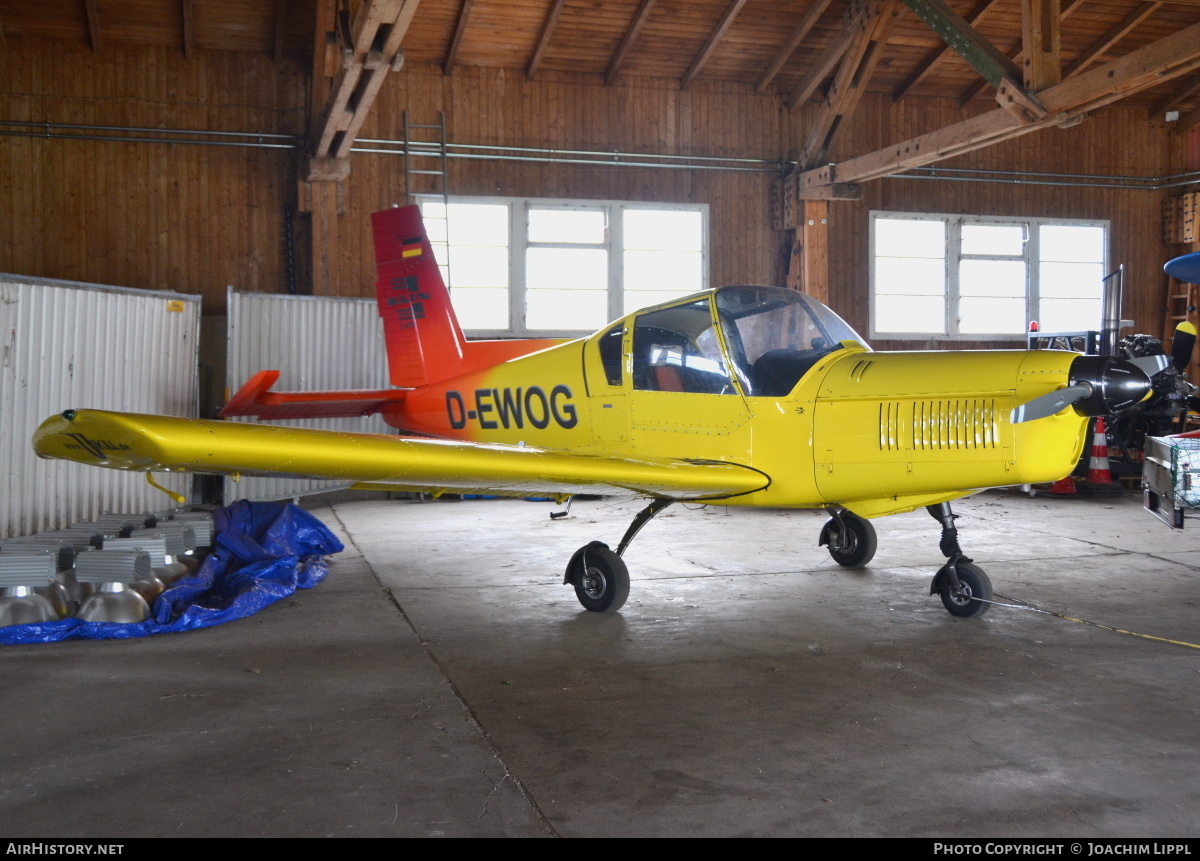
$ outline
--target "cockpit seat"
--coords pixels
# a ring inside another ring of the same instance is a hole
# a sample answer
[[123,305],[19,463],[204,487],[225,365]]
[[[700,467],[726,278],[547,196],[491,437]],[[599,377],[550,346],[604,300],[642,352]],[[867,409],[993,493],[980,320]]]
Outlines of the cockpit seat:
[[789,394],[804,374],[820,359],[829,353],[828,349],[816,350],[801,350],[778,349],[765,352],[755,361],[751,369],[750,379],[753,396],[783,396]]

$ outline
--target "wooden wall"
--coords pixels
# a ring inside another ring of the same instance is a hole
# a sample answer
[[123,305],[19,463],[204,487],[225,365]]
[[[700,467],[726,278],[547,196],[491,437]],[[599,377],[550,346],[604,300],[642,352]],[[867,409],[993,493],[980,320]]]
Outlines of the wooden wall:
[[[291,151],[0,136],[0,271],[204,294],[207,313],[223,313],[225,285],[267,293],[286,290],[283,250],[284,209],[296,203],[300,154]],[[698,81],[682,92],[674,80],[627,78],[608,88],[595,75],[547,73],[532,82],[512,71],[459,67],[446,77],[439,67],[413,64],[387,80],[360,137],[400,140],[405,108],[416,122],[431,122],[444,110],[451,142],[762,158],[793,157],[802,143],[808,109],[792,114],[772,96],[755,96],[749,86]],[[176,49],[106,45],[100,54],[28,38],[9,38],[0,54],[0,119],[300,134],[306,128],[306,76],[290,59],[277,66],[266,54],[196,50],[189,61]],[[1161,244],[1159,207],[1165,192],[885,179],[868,184],[865,200],[831,205],[831,303],[856,327],[866,330],[868,213],[873,209],[1108,219],[1112,221],[1112,261],[1128,267],[1126,311],[1144,332],[1161,331],[1164,285],[1160,266],[1174,251]],[[542,164],[454,159],[449,178],[452,193],[709,203],[712,229],[711,283],[783,282],[790,237],[770,229],[771,174]],[[1168,174],[1172,168],[1171,140],[1162,124],[1117,106],[1068,129],[1037,132],[951,162],[966,167],[1143,176]],[[340,265],[345,295],[370,295],[373,278],[368,213],[403,200],[403,160],[397,155],[355,153],[340,222]],[[953,101],[913,97],[893,106],[886,95],[868,94],[834,151],[833,158],[866,151],[964,118]],[[991,107],[981,98],[975,112]]]

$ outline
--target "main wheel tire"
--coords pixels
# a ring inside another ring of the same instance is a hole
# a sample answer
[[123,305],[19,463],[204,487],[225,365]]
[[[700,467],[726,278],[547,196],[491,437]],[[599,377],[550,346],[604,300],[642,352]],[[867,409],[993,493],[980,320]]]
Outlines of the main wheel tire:
[[579,554],[575,563],[581,567],[578,584],[574,587],[578,599],[584,608],[593,612],[614,612],[624,605],[628,597],[630,586],[628,570],[620,556],[603,546],[586,549]]
[[941,590],[940,595],[946,610],[956,617],[964,618],[983,615],[991,604],[983,603],[991,600],[994,594],[990,580],[984,571],[973,564],[964,562],[957,565],[956,570],[960,585],[959,591],[955,592],[948,586]]
[[836,546],[837,521],[832,518],[825,524],[821,539],[828,547],[830,555],[837,564],[846,567],[861,567],[870,562],[877,550],[877,534],[872,524],[867,520],[851,513],[845,512],[839,515],[844,528],[844,535],[841,547]]

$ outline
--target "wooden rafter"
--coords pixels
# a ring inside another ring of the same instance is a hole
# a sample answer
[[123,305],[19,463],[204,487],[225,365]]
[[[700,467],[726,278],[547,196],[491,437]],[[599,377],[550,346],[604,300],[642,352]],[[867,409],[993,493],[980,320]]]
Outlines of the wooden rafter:
[[898,0],[879,0],[868,5],[864,4],[854,18],[852,41],[843,58],[820,111],[810,127],[808,137],[798,162],[806,167],[813,167],[824,162],[843,123],[855,110],[864,93],[899,13]]
[[1196,76],[1189,79],[1180,87],[1151,107],[1147,112],[1147,117],[1152,119],[1188,98],[1195,93],[1200,91],[1200,76]]
[[847,25],[843,29],[840,35],[831,42],[790,95],[788,101],[789,108],[794,111],[806,103],[823,81],[834,69],[847,51],[855,35],[855,31]]
[[758,79],[755,86],[755,93],[763,93],[774,78],[812,29],[833,0],[816,0],[806,13],[801,21]]
[[[960,106],[964,106],[976,97],[989,83],[982,79],[963,91],[958,100]],[[1060,24],[1083,5],[1084,0],[1069,0],[1062,7],[1059,19]],[[1023,46],[1019,44],[1007,53],[1007,57],[1015,62],[1020,61],[1024,56]]]
[[903,0],[903,2],[952,48],[989,82],[998,87],[1003,80],[1017,81],[1022,75],[1013,62],[943,0]]
[[1200,106],[1180,115],[1178,122],[1178,132],[1184,132],[1200,126]]
[[656,4],[657,0],[642,0],[642,4],[630,25],[610,62],[605,78],[605,85],[611,85],[617,76],[640,32]]
[[97,6],[97,0],[84,0],[85,9],[87,17],[88,25],[89,42],[93,52],[98,53],[101,48],[101,40],[99,14]]
[[535,75],[558,22],[565,0],[555,0],[546,16],[538,42],[527,66],[526,73],[527,78],[532,80]]
[[745,4],[748,0],[732,0],[720,20],[691,64],[681,80],[681,86],[686,89],[711,57],[719,43]]
[[[899,101],[913,89],[951,49],[948,44],[943,43],[940,47],[933,50],[919,63],[913,73],[893,91],[892,97],[893,102]],[[982,0],[964,19],[972,26],[976,25],[1000,0]]]
[[1069,77],[1081,71],[1098,59],[1116,43],[1127,35],[1150,15],[1162,6],[1163,2],[1141,2],[1103,37],[1083,52],[1063,70],[1063,78]]
[[194,35],[194,0],[180,0],[182,49],[185,57],[190,59],[193,51]]
[[347,158],[352,144],[364,121],[388,71],[398,69],[403,61],[400,44],[416,11],[419,0],[366,0],[359,8],[350,29],[348,45],[344,46],[343,61],[335,76],[318,125],[312,150],[313,160]]
[[443,65],[443,72],[447,75],[457,62],[459,53],[468,25],[471,12],[475,0],[463,0],[458,17],[452,41]]
[[1200,22],[1121,57],[1081,73],[1037,94],[1048,113],[1037,122],[1023,123],[1001,108],[881,150],[846,160],[838,164],[801,172],[799,184],[802,196],[808,188],[848,182],[862,182],[900,172],[994,144],[1038,129],[1070,122],[1092,111],[1153,86],[1200,68]]
[[274,61],[277,65],[282,63],[285,39],[285,28],[287,17],[287,0],[276,0],[275,16],[273,40],[273,55]]
[[1061,0],[1022,0],[1022,44],[1025,57],[1023,83],[1026,90],[1039,91],[1060,82],[1063,76],[1061,61]]

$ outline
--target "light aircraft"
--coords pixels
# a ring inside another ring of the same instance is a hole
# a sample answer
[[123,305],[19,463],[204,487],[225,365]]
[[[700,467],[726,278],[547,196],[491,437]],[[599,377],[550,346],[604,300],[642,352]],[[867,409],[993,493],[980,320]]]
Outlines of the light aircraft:
[[377,293],[393,388],[369,391],[289,393],[271,391],[279,372],[256,373],[229,401],[221,416],[255,416],[268,420],[377,414],[408,436],[358,434],[232,422],[73,409],[45,420],[33,437],[38,455],[145,473],[168,471],[340,479],[366,489],[552,496],[560,503],[579,493],[632,492],[649,500],[615,548],[594,540],[570,557],[564,579],[590,611],[616,611],[629,595],[629,575],[621,556],[647,521],[675,501],[829,511],[818,541],[844,567],[866,566],[877,550],[871,518],[925,507],[942,526],[940,548],[947,560],[930,585],[949,612],[962,618],[982,614],[993,594],[988,576],[961,551],[949,502],[983,488],[1052,481],[1069,474],[1081,457],[1089,416],[1113,414],[1144,400],[1165,357],[1124,361],[1060,351],[876,352],[828,307],[797,291],[757,286],[725,286],[637,311],[579,340],[466,341],[459,326],[416,206],[376,212],[373,225],[378,271]]

